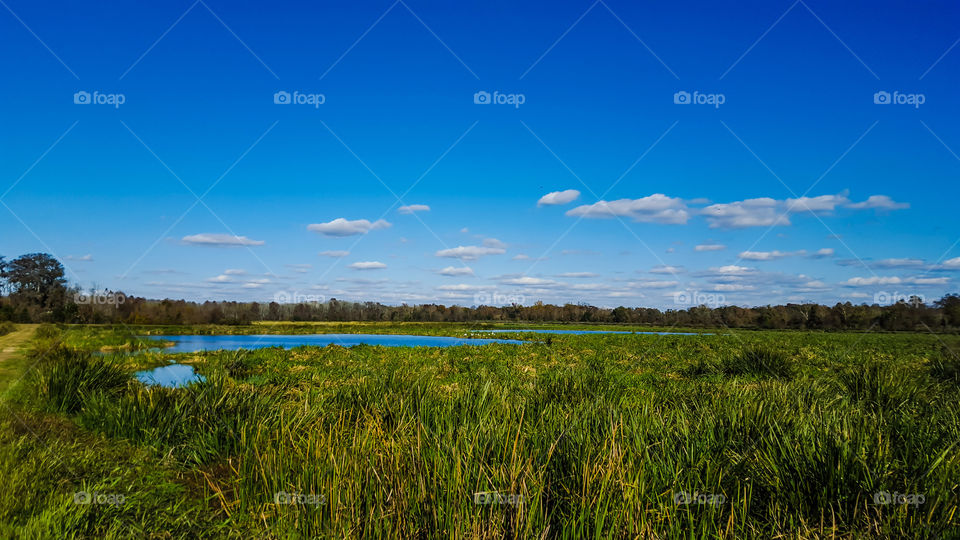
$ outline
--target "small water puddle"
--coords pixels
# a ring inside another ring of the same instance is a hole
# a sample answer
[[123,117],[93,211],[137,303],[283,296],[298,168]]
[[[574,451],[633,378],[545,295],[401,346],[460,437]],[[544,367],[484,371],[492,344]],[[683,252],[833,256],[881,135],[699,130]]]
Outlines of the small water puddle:
[[172,388],[183,387],[195,382],[201,382],[206,379],[197,373],[192,366],[179,364],[172,364],[153,369],[137,372],[135,375],[138,380],[144,384]]

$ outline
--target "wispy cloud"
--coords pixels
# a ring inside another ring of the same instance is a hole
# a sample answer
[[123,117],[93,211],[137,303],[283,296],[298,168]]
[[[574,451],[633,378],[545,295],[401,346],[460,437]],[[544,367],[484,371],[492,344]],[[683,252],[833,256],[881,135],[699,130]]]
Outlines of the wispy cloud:
[[353,220],[348,220],[344,218],[338,218],[328,222],[308,225],[307,229],[327,236],[338,237],[342,237],[365,234],[373,230],[389,228],[393,224],[381,219],[374,222],[365,219]]
[[260,246],[265,244],[265,241],[253,240],[245,236],[235,236],[226,234],[204,233],[193,235],[183,237],[181,241],[185,244],[199,246],[222,247]]

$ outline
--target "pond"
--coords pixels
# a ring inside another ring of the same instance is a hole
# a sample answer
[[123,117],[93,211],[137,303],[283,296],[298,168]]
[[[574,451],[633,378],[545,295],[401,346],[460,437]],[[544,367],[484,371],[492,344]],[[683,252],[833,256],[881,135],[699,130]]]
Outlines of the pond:
[[197,374],[192,366],[179,364],[173,364],[149,370],[141,371],[135,374],[136,378],[145,385],[157,385],[172,388],[182,387],[194,382],[201,382],[205,380],[201,375]]
[[309,334],[307,335],[173,335],[148,337],[174,342],[174,346],[165,348],[162,352],[175,353],[222,350],[253,349],[272,347],[291,348],[301,346],[324,346],[333,344],[348,347],[364,344],[397,347],[446,347],[466,345],[482,345],[494,343],[517,344],[528,343],[520,340],[502,339],[476,339],[439,336],[370,334]]
[[[495,329],[493,330],[472,330],[472,332],[497,333],[529,333],[556,334],[570,334],[574,335],[595,334],[621,334],[660,335],[702,335],[698,333],[682,332],[663,332],[641,331],[617,331],[593,330],[533,329]],[[702,334],[705,335],[713,335],[711,334]]]

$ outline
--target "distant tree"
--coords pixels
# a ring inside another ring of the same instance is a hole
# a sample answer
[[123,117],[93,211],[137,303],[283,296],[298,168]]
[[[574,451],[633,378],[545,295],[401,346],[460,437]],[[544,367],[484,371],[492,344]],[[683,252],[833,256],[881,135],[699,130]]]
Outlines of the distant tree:
[[33,253],[21,256],[5,264],[2,273],[14,303],[30,311],[41,311],[60,320],[63,316],[63,309],[67,302],[66,295],[66,283],[63,265],[50,255],[42,253]]

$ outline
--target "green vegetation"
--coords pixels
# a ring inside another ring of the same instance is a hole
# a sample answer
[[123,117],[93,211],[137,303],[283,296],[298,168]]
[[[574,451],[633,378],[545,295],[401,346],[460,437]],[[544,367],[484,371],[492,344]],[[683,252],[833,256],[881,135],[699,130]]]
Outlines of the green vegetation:
[[6,335],[11,333],[16,330],[16,325],[8,321],[0,322],[0,336]]
[[[960,390],[956,335],[739,332],[704,336],[518,334],[531,344],[448,348],[320,347],[184,354],[89,354],[125,335],[143,335],[147,328],[43,327],[20,367],[34,366],[6,404],[14,412],[0,426],[0,472],[8,488],[0,497],[0,528],[22,537],[235,537],[690,538],[937,538],[960,536]],[[189,363],[207,379],[183,389],[147,388],[132,378],[133,371],[157,362]],[[340,332],[411,332],[410,326],[337,323],[321,329]],[[74,504],[75,492],[124,496],[122,504]],[[417,332],[463,335],[466,325],[422,325]],[[165,328],[148,330],[155,335],[177,332]],[[272,324],[246,328],[256,334]]]

